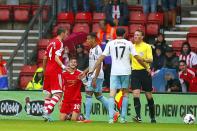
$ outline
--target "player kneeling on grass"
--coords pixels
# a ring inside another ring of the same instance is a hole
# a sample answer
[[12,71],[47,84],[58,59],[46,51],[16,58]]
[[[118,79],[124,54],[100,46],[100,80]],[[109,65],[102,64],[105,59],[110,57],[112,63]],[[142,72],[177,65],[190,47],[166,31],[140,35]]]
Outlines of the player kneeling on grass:
[[80,90],[82,85],[82,82],[80,78],[81,71],[77,70],[77,62],[76,58],[73,57],[72,59],[71,57],[68,65],[68,69],[64,72],[63,73],[63,88],[64,96],[60,106],[60,120],[74,120],[72,121],[81,120],[78,118],[80,118],[81,100],[82,99]]

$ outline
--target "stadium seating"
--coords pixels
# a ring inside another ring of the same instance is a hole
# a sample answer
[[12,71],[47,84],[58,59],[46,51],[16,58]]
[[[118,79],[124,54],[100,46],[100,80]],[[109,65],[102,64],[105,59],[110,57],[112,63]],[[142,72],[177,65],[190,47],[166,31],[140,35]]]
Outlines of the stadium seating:
[[75,23],[86,23],[91,24],[92,22],[92,14],[89,12],[80,12],[76,14],[75,19]]
[[130,34],[129,35],[133,36],[133,35],[136,30],[140,30],[144,32],[145,33],[146,33],[145,30],[145,26],[140,24],[131,24],[129,27]]
[[193,27],[189,28],[189,33],[193,33],[197,34],[197,27]]
[[130,12],[134,12],[143,13],[143,7],[142,6],[130,5],[129,4],[128,9]]
[[15,5],[14,7],[13,5],[14,17],[14,21],[19,22],[28,22],[30,19],[30,14],[31,6],[29,5]]
[[0,5],[0,22],[7,22],[11,20],[11,6],[4,5]]
[[68,34],[70,34],[71,26],[69,23],[60,23],[58,24],[54,27],[53,28],[52,32],[53,36],[56,36],[57,34],[57,29],[61,27],[68,30]]
[[47,45],[48,46],[50,39],[40,39],[37,44],[38,50],[45,49],[46,49]]
[[159,34],[159,30],[160,28],[159,24],[155,23],[147,23],[146,28],[146,34],[149,36],[157,36]]
[[146,15],[142,13],[136,12],[131,12],[129,16],[129,23],[134,24],[146,24]]
[[20,76],[19,81],[19,85],[20,89],[23,89],[24,90],[29,82],[33,79],[33,76]]
[[180,52],[182,45],[185,41],[186,40],[176,40],[171,43],[172,47],[175,52],[178,51]]
[[89,25],[86,23],[78,23],[74,25],[73,30],[72,32],[76,33],[77,32],[84,32],[88,34],[89,34],[90,30]]
[[94,23],[92,26],[92,32],[98,32],[99,28],[99,23]]
[[[44,22],[48,21],[49,17],[48,15],[49,11],[49,6],[44,6],[42,12],[42,17]],[[33,5],[32,8],[32,15],[34,16],[36,14],[36,10],[41,6],[37,5]]]
[[72,25],[73,23],[74,25],[74,14],[71,12],[62,12],[58,14],[57,17],[57,23],[68,23]]
[[38,50],[37,57],[37,64],[42,63],[44,55],[45,55],[45,50],[41,49],[42,50]]
[[150,23],[156,23],[160,25],[161,26],[163,26],[164,22],[164,17],[163,13],[151,13],[148,15],[147,22]]
[[100,21],[105,19],[106,18],[105,13],[98,13],[94,12],[93,15],[93,23],[98,23]]
[[37,68],[37,65],[32,65],[34,66],[28,65],[24,65],[21,69],[21,71],[19,75],[19,86],[21,89],[25,89],[29,81],[31,81],[35,72]]

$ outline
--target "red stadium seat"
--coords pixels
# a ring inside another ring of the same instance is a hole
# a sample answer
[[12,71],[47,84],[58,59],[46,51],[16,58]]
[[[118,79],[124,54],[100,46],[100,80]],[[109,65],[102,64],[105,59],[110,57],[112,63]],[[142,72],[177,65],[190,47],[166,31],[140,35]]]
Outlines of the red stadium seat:
[[38,49],[37,58],[37,63],[41,63],[43,60],[44,55],[45,57],[45,50],[41,50],[43,49],[39,50]]
[[195,37],[191,37],[187,38],[188,43],[190,44],[191,48],[193,51],[197,51],[197,36]]
[[16,5],[13,7],[14,15],[14,21],[19,22],[28,22],[30,19],[30,12],[31,6],[29,5]]
[[1,5],[0,8],[0,22],[8,22],[11,18],[11,14],[10,16],[11,12],[11,6],[3,5]]
[[33,79],[33,75],[31,76],[27,76],[23,75],[25,76],[20,76],[19,79],[19,88],[23,89],[24,90],[29,82]]
[[[44,6],[42,12],[42,17],[44,22],[48,21],[49,17],[48,16],[49,10],[49,6]],[[36,12],[40,6],[38,5],[33,5],[32,8],[32,14],[33,16],[37,13]]]
[[38,47],[39,51],[41,49],[46,49],[47,45],[48,46],[50,39],[40,39],[38,42]]
[[75,22],[78,23],[86,23],[91,24],[92,22],[92,14],[89,12],[80,12],[76,14],[75,18]]
[[129,23],[134,24],[146,24],[146,15],[142,13],[135,12],[131,12],[129,18]]
[[70,12],[62,12],[58,14],[57,17],[57,23],[65,23],[74,24],[74,13]]
[[193,33],[197,34],[197,27],[193,27],[189,28],[189,33]]
[[128,9],[130,12],[136,12],[143,13],[143,7],[142,6],[130,5],[129,4]]
[[98,23],[100,21],[105,19],[106,18],[105,13],[98,13],[94,12],[93,15],[93,21],[94,23]]
[[57,29],[60,28],[60,27],[68,30],[68,34],[70,34],[71,26],[69,23],[60,23],[58,24],[54,27],[52,32],[53,36],[56,36],[57,34]]
[[79,32],[84,32],[88,34],[89,34],[90,30],[89,25],[86,23],[78,23],[74,25],[73,31],[74,33]]
[[174,51],[180,51],[183,43],[186,41],[184,40],[175,40],[174,42],[173,40],[171,44]]
[[129,34],[129,30],[128,26],[119,26],[116,28],[121,28],[125,29],[125,33],[126,31],[125,36],[127,38]]
[[148,23],[157,23],[161,26],[163,26],[164,22],[164,17],[163,13],[151,13],[149,14],[147,19]]
[[37,65],[24,65],[21,69],[20,76],[24,75],[28,76],[27,75],[31,76],[34,75],[35,72],[37,68]]
[[133,35],[136,30],[140,30],[144,32],[145,33],[146,33],[145,30],[145,26],[140,24],[131,24],[129,27],[130,35]]
[[92,32],[98,32],[99,28],[99,23],[94,23],[92,26]]
[[149,36],[157,36],[159,34],[159,30],[160,28],[159,24],[155,23],[147,23],[146,28],[146,34]]

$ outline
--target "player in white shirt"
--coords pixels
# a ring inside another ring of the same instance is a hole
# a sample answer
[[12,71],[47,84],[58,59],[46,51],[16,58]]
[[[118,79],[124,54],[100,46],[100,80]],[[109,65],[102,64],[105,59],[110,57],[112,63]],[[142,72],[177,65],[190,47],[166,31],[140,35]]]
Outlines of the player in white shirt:
[[142,59],[138,56],[132,43],[131,42],[124,39],[125,30],[122,28],[118,28],[116,32],[117,36],[117,39],[110,41],[107,45],[103,53],[99,58],[94,67],[89,73],[90,73],[94,72],[95,68],[96,70],[99,64],[100,65],[105,57],[110,55],[112,59],[112,64],[110,80],[110,89],[109,108],[109,123],[113,123],[114,111],[114,98],[118,89],[124,90],[123,91],[123,98],[122,107],[121,118],[120,122],[123,123],[127,122],[126,121],[125,117],[126,117],[128,102],[128,94],[129,80],[131,72],[130,55],[133,55],[142,65],[142,66],[146,67],[146,65],[144,64]]
[[[94,94],[97,100],[98,100],[104,105],[107,110],[108,108],[108,102],[107,98],[102,95],[102,87],[104,78],[103,67],[103,63],[100,63],[98,67],[93,73],[91,76],[89,74],[88,78],[88,82],[86,90],[86,113],[85,118],[87,119],[83,122],[91,122],[90,117],[91,110],[92,104],[92,95]],[[99,57],[102,55],[102,51],[101,47],[97,44],[96,39],[96,33],[90,33],[87,37],[87,43],[89,44],[91,48],[89,52],[89,67],[83,72],[87,72],[86,73],[90,70],[92,70]]]

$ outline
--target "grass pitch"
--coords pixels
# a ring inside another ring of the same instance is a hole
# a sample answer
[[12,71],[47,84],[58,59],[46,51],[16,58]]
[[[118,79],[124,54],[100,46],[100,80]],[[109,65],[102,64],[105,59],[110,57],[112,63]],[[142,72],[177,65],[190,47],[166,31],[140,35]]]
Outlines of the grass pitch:
[[19,120],[0,120],[0,130],[3,131],[197,131],[197,126],[196,124],[192,125],[180,124],[164,124],[156,123],[158,124],[142,123],[131,123],[121,124],[119,123],[109,124],[106,122],[99,122],[85,123],[69,122],[71,121],[65,122],[58,121],[52,122],[46,122],[35,120],[37,121],[33,121],[27,120],[29,121]]

